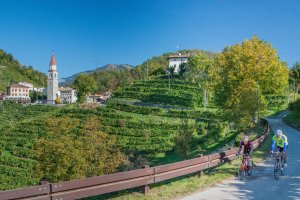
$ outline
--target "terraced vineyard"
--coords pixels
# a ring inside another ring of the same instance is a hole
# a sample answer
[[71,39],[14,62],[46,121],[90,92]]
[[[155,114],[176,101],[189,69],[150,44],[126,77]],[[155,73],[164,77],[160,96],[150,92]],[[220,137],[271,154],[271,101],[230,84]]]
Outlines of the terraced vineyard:
[[44,120],[53,112],[57,109],[53,107],[43,106],[23,107],[19,105],[9,104],[1,105],[0,120],[1,120],[0,127],[0,190],[16,188],[38,184],[39,180],[34,177],[34,167],[36,163],[33,152],[33,148],[35,140],[43,136],[44,134],[42,130],[44,126]]
[[177,79],[170,79],[170,80],[163,78],[158,79],[153,79],[149,80],[137,81],[128,86],[120,88],[118,91],[114,92],[114,98],[125,98],[138,99],[145,103],[150,103],[175,106],[189,108],[194,108],[202,105],[203,99],[203,90],[196,84],[189,82]]
[[[171,80],[170,91],[168,88],[168,80],[162,79],[156,80],[136,81],[133,85],[121,88],[113,95],[119,99],[110,102],[107,106],[102,106],[92,109],[83,109],[72,106],[68,107],[32,106],[23,107],[20,105],[10,104],[0,105],[1,112],[0,117],[1,121],[0,126],[1,135],[0,140],[0,190],[16,188],[38,184],[40,178],[35,176],[34,169],[38,161],[35,159],[34,148],[37,140],[41,138],[47,138],[49,129],[46,122],[51,118],[60,121],[67,119],[71,122],[76,122],[67,134],[76,135],[84,126],[85,122],[91,118],[97,118],[99,122],[98,127],[99,131],[107,133],[112,136],[116,136],[116,144],[128,158],[133,161],[141,156],[150,163],[157,159],[171,154],[178,154],[182,160],[183,157],[180,152],[175,151],[181,141],[181,135],[188,131],[188,142],[194,155],[207,150],[212,147],[214,148],[235,137],[236,133],[228,128],[228,124],[220,120],[217,114],[211,110],[206,112],[189,108],[190,103],[196,106],[201,105],[201,91],[196,85],[179,80]],[[130,98],[139,103],[135,105],[131,103],[124,103],[122,100],[126,102],[126,98]],[[148,102],[148,106],[143,105],[144,102]],[[171,109],[164,105],[171,105]],[[154,103],[160,106],[153,106]],[[135,94],[134,97],[129,94]]]
[[[159,154],[163,154],[172,151],[176,146],[176,138],[183,127],[181,119],[187,117],[180,114],[171,112],[163,115],[147,115],[131,112],[118,110],[111,107],[100,107],[92,110],[73,108],[61,108],[45,106],[33,106],[23,107],[19,105],[12,105],[8,104],[1,107],[2,111],[0,115],[1,119],[0,128],[1,133],[0,144],[0,177],[1,175],[0,190],[23,187],[30,185],[36,185],[39,181],[37,177],[34,177],[34,167],[37,161],[35,160],[33,150],[36,140],[42,137],[47,137],[46,126],[47,119],[52,116],[62,121],[65,117],[75,119],[80,121],[77,130],[81,128],[83,123],[91,117],[96,117],[100,119],[99,130],[107,133],[111,135],[117,136],[117,143],[126,155],[142,155],[150,161]],[[206,144],[211,143],[213,138],[217,138],[222,134],[226,128],[223,124],[216,120],[201,119],[191,115],[189,119],[188,129],[195,131],[195,142],[196,144],[202,140]],[[187,111],[183,111],[187,116]]]

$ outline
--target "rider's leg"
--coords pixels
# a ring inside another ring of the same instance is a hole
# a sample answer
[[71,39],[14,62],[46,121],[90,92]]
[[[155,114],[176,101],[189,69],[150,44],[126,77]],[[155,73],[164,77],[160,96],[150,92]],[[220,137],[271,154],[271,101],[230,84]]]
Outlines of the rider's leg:
[[286,165],[287,161],[287,152],[288,146],[287,144],[286,149],[284,156],[284,162]]

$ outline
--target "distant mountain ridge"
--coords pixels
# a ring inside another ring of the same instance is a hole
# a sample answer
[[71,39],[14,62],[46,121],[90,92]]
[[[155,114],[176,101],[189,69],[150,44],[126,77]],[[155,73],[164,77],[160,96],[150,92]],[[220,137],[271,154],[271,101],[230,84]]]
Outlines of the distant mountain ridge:
[[107,64],[105,65],[97,68],[93,70],[90,70],[82,72],[77,73],[69,77],[63,78],[59,80],[59,84],[62,85],[67,85],[72,83],[78,75],[83,74],[88,74],[101,71],[110,70],[129,70],[133,68],[134,68],[134,66],[127,64]]

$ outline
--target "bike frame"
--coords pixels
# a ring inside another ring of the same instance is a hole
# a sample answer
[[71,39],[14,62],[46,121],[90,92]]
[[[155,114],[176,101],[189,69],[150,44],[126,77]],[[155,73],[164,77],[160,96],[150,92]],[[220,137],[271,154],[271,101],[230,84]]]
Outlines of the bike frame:
[[276,151],[278,152],[274,153],[276,154],[275,158],[274,171],[274,176],[276,180],[278,179],[280,174],[283,175],[283,165],[282,167],[283,159],[283,152]]
[[[249,162],[250,160],[250,156],[247,154],[243,154],[243,156],[241,160],[242,162],[239,167],[239,169],[238,174],[240,179],[243,179],[243,175],[244,177],[247,173],[248,175],[249,177],[252,173],[252,165],[250,169],[248,164],[251,162]],[[252,164],[253,166],[253,163]]]

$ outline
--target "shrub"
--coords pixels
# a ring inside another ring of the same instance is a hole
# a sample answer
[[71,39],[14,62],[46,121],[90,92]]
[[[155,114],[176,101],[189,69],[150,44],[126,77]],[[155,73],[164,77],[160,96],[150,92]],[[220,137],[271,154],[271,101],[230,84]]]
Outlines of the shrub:
[[300,99],[297,100],[297,101],[289,103],[289,109],[294,112],[300,112]]

